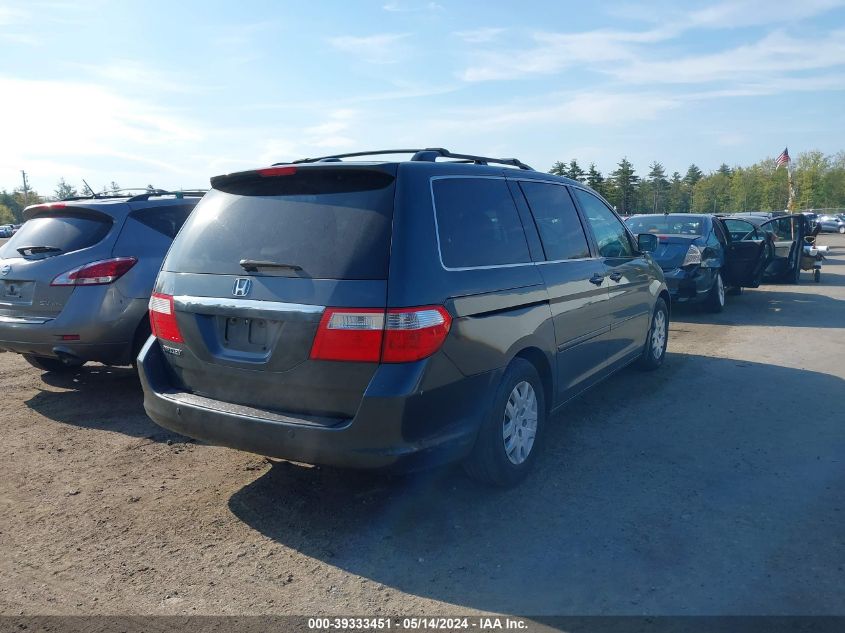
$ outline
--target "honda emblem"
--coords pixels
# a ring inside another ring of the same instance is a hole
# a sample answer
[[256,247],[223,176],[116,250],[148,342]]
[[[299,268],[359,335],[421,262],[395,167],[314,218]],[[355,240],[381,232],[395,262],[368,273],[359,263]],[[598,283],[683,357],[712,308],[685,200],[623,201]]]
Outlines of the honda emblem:
[[235,280],[233,289],[232,294],[237,297],[244,297],[248,295],[251,289],[251,280],[247,278],[239,278]]

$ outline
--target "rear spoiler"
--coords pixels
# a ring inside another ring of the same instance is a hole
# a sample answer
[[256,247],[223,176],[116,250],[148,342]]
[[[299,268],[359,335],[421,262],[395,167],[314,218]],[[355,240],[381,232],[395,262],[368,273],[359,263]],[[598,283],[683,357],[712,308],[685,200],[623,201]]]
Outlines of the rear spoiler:
[[109,215],[90,208],[74,204],[70,205],[65,202],[52,202],[32,205],[24,209],[22,216],[25,221],[40,217],[55,215],[70,216],[88,218],[99,220],[113,221],[114,219]]
[[392,183],[396,176],[397,167],[396,163],[354,165],[333,163],[318,165],[279,165],[216,176],[210,179],[211,187],[229,193],[245,195],[304,195],[326,193],[344,193],[380,189]]

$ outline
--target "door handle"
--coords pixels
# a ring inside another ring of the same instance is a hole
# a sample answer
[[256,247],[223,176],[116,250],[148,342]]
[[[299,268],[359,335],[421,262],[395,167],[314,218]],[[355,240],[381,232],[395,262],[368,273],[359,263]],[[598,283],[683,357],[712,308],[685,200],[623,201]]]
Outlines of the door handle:
[[618,282],[622,279],[623,275],[623,274],[617,271],[613,272],[609,274],[610,279],[614,281],[614,282]]
[[603,283],[604,277],[604,276],[598,273],[596,273],[588,280],[592,283],[598,286],[599,286]]

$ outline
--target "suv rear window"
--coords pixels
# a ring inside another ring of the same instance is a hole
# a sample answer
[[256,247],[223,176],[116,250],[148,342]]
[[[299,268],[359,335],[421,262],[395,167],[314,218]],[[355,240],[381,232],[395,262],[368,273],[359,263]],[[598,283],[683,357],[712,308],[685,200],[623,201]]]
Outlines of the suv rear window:
[[432,184],[442,264],[448,268],[462,268],[527,263],[531,261],[523,226],[505,180],[500,178],[456,178],[435,179]]
[[394,201],[394,177],[382,172],[363,170],[311,168],[299,170],[295,175],[272,178],[251,177],[220,179],[196,207],[171,247],[163,266],[164,270],[190,273],[245,274],[239,263],[243,259],[267,261],[301,267],[301,270],[263,269],[261,274],[333,279],[385,279],[387,275]]
[[112,222],[105,218],[101,219],[68,215],[42,215],[26,221],[18,232],[4,245],[0,249],[0,258],[19,257],[18,248],[29,247],[52,247],[58,249],[54,254],[68,253],[90,247],[101,241],[107,234],[112,226]]

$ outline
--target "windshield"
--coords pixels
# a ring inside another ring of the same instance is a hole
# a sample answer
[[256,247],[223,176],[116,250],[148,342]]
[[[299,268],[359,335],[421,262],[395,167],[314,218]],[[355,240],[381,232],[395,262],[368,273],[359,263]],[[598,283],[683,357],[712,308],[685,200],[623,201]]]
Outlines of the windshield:
[[684,214],[684,215],[646,216],[633,216],[626,221],[633,233],[675,234],[700,236],[704,234],[704,222],[703,218]]

